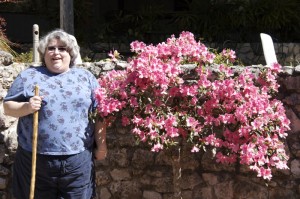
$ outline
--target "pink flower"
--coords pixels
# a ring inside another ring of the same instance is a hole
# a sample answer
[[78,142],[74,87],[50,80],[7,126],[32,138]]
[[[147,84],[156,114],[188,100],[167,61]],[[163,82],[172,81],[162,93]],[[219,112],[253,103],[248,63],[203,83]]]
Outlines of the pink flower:
[[280,73],[282,70],[282,66],[278,63],[274,63],[270,65],[272,66],[270,68],[273,72],[277,73]]
[[177,137],[180,135],[179,132],[179,130],[177,128],[173,127],[166,127],[166,132],[168,136],[172,138]]
[[197,120],[193,117],[188,117],[186,120],[186,124],[187,126],[193,128],[191,129],[195,129],[198,124],[199,124],[198,120]]
[[177,126],[177,120],[175,116],[173,115],[168,115],[167,119],[165,121],[165,127],[168,127]]
[[130,121],[128,117],[124,116],[122,118],[122,125],[125,126],[129,125],[130,123]]
[[112,61],[116,61],[121,58],[120,55],[120,53],[116,50],[115,49],[113,53],[111,50],[108,54],[109,57],[111,57]]
[[146,44],[142,42],[136,41],[135,41],[130,44],[131,48],[132,51],[139,52],[143,51],[143,50],[146,46]]
[[258,175],[256,176],[261,177],[263,177],[263,179],[271,180],[272,177],[271,170],[270,168],[264,169],[266,168],[260,167],[258,171]]
[[146,135],[145,132],[141,131],[139,128],[135,128],[132,130],[133,134],[134,134],[138,135],[139,139],[144,142],[147,141]]
[[190,86],[187,86],[183,85],[180,89],[181,94],[184,96],[195,96],[197,93],[198,86],[194,85]]
[[193,146],[192,150],[190,151],[194,153],[195,152],[199,152],[200,150],[198,147],[194,146]]
[[156,131],[151,129],[148,134],[149,138],[152,140],[154,140],[159,137],[159,135]]
[[135,97],[131,97],[129,101],[130,101],[130,105],[133,106],[138,106],[137,98]]
[[137,125],[137,126],[141,126],[143,123],[143,119],[142,118],[138,116],[134,116],[133,121],[133,123]]
[[145,109],[145,113],[150,114],[153,112],[153,106],[151,104],[147,104],[149,105],[146,105]]
[[151,150],[151,151],[156,152],[158,152],[163,149],[163,145],[161,143],[158,143],[154,144],[154,145]]
[[226,58],[230,60],[228,61],[234,62],[236,58],[236,56],[235,51],[228,49],[223,49],[222,53],[225,58],[226,56]]

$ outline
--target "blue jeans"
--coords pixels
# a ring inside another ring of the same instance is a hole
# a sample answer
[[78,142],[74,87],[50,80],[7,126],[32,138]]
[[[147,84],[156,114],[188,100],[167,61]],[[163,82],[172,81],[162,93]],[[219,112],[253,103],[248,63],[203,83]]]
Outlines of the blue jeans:
[[[37,155],[36,166],[36,178],[34,198],[37,199],[90,199],[94,197],[95,189],[95,178],[93,156],[91,150],[87,150],[78,154],[72,155],[52,156],[54,155]],[[15,199],[25,199],[29,198],[31,177],[31,162],[32,156],[31,152],[26,151],[20,147],[17,149],[13,170],[13,182],[12,186]]]

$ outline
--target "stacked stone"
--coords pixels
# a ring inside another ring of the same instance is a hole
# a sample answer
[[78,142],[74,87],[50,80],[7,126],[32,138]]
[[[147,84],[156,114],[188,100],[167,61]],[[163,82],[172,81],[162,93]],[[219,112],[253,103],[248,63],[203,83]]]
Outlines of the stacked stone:
[[[150,151],[148,146],[144,144],[137,145],[135,140],[129,129],[125,128],[118,122],[114,123],[107,131],[107,141],[109,150],[108,157],[104,160],[96,163],[97,198],[106,199],[120,198],[125,199],[166,199],[181,198],[174,196],[174,184],[178,183],[181,193],[181,197],[185,199],[210,199],[221,198],[232,199],[237,198],[258,199],[293,199],[300,198],[300,84],[300,65],[295,67],[285,67],[278,80],[280,84],[280,91],[278,97],[285,105],[288,117],[291,121],[291,130],[286,141],[286,150],[290,157],[289,164],[290,170],[274,170],[272,179],[266,187],[266,182],[259,178],[245,166],[217,164],[210,152],[200,153],[191,153],[183,148],[180,155],[180,162],[176,165],[173,157],[178,157],[177,151],[154,153]],[[3,98],[12,82],[19,72],[30,65],[13,63],[5,66],[2,61],[0,65],[0,115],[0,199],[11,199],[10,187],[11,177],[11,168],[15,151],[17,146],[16,127],[16,118],[7,117],[3,115]],[[127,62],[119,62],[101,61],[93,63],[84,63],[77,66],[89,69],[97,78],[111,70],[122,70],[127,67]],[[191,70],[192,65],[182,66],[187,70]],[[263,66],[251,66],[254,71]],[[179,178],[174,180],[174,173],[180,174]],[[235,70],[239,72],[243,68],[235,66]]]

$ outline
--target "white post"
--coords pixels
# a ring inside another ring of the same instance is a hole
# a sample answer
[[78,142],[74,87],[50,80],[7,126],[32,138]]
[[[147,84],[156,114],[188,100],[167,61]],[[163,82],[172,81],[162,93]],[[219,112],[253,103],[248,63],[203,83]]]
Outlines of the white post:
[[267,34],[261,33],[260,35],[262,43],[264,55],[266,62],[267,65],[270,66],[272,65],[270,64],[278,63],[274,46],[273,41],[271,36]]
[[33,60],[33,65],[38,65],[40,64],[40,60],[38,50],[37,51],[39,40],[39,26],[36,24],[34,24],[33,27],[33,58],[32,62]]

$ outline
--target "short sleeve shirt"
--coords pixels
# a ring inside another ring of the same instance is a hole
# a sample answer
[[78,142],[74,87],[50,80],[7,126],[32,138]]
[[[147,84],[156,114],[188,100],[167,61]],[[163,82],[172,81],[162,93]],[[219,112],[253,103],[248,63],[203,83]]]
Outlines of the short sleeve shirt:
[[[79,153],[93,146],[94,139],[94,126],[92,121],[89,116],[96,108],[97,104],[94,95],[94,91],[99,85],[97,80],[92,73],[84,69],[78,68],[72,68],[68,71],[60,74],[52,74],[45,66],[39,67],[31,67],[21,72],[12,84],[4,101],[10,101],[27,102],[34,94],[34,88],[37,84],[39,88],[39,95],[44,96],[41,109],[39,111],[37,153],[49,155],[69,155]],[[32,151],[33,114],[19,118],[17,130],[18,136],[18,142],[21,147],[28,151]]]

